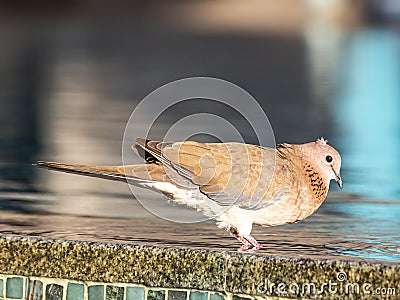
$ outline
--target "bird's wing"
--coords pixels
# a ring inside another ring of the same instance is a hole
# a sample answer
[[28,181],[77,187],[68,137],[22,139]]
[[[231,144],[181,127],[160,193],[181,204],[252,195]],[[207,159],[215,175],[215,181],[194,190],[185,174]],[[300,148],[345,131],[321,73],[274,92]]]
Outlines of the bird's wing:
[[141,139],[135,139],[136,143],[162,164],[176,171],[182,176],[186,178],[199,187],[201,191],[222,206],[234,205],[247,209],[257,209],[265,207],[280,199],[285,191],[273,195],[266,194],[274,173],[275,163],[275,149],[263,148],[257,146],[238,143],[200,143],[191,141],[171,143],[166,143]]

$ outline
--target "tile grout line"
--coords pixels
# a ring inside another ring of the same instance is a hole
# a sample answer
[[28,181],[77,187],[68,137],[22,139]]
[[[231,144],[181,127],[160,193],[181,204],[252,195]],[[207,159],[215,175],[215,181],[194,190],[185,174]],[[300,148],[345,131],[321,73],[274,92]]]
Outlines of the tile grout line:
[[88,289],[89,285],[85,282],[84,283],[84,300],[88,300]]
[[125,283],[124,288],[123,300],[126,300],[127,294],[127,287]]

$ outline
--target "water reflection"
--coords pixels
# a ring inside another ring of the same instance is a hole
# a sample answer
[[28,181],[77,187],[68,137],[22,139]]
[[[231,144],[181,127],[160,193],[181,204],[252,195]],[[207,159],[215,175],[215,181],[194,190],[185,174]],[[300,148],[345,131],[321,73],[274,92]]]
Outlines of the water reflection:
[[[400,260],[400,243],[396,236],[395,228],[400,228],[399,220],[366,220],[370,226],[368,227],[358,219],[350,218],[344,215],[332,213],[332,207],[341,201],[336,201],[322,207],[321,211],[306,221],[291,225],[287,225],[268,228],[255,227],[253,234],[264,246],[258,253],[270,256],[283,256],[293,258],[306,258],[377,262],[388,264],[397,264]],[[236,251],[238,246],[234,239],[225,231],[219,229],[213,224],[208,223],[183,225],[156,219],[148,219],[140,217],[126,219],[120,218],[90,218],[67,214],[25,214],[3,211],[0,218],[1,233],[22,236],[104,242],[167,246],[228,251]],[[373,235],[375,228],[382,231],[377,235]]]

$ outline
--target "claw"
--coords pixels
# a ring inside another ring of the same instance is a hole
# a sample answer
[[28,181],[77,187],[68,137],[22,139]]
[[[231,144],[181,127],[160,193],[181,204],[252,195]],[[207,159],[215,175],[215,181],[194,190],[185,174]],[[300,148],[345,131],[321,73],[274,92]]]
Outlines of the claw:
[[251,249],[249,245],[242,245],[239,249],[238,247],[238,252],[249,252],[252,248]]

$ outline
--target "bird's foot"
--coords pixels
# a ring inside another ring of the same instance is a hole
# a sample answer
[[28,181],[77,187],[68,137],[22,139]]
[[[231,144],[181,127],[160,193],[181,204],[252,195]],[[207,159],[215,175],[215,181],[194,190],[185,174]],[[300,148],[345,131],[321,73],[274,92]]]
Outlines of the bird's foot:
[[252,246],[253,244],[253,248],[252,248],[255,252],[255,250],[259,250],[261,248],[261,244],[253,237],[250,235],[246,236],[245,238]]
[[261,245],[250,235],[244,237],[240,236],[238,232],[236,230],[232,229],[231,228],[231,232],[233,236],[241,242],[242,242],[243,245],[237,250],[240,252],[253,252],[261,248]]
[[261,247],[261,246],[257,241],[256,245],[251,244],[249,245],[245,244],[247,245],[243,245],[237,250],[240,252],[246,252],[250,253],[255,252],[255,251],[260,249]]
[[236,251],[241,252],[249,252],[253,249],[249,246],[251,245],[243,245]]
[[261,248],[260,245],[256,246],[242,245],[239,249],[238,247],[238,252],[243,252],[252,253],[260,249]]

